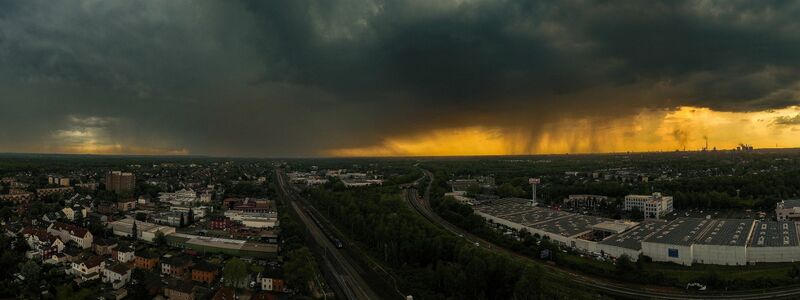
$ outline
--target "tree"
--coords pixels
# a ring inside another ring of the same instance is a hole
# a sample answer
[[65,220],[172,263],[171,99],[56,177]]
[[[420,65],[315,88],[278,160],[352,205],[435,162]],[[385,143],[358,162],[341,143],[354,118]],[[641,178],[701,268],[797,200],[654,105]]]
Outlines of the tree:
[[181,213],[180,218],[179,228],[180,227],[184,227],[185,223],[184,218],[185,217],[183,213]]
[[138,237],[138,233],[137,222],[134,220],[131,232],[131,237],[133,237],[135,239],[139,238]]
[[539,274],[542,271],[538,268],[535,270],[529,267],[526,267],[517,281],[514,287],[513,296],[514,294],[514,299],[521,300],[530,300],[539,298],[539,292],[541,287]]
[[192,208],[190,208],[187,217],[187,224],[189,224],[190,225],[194,223],[194,213]]
[[162,247],[167,244],[167,241],[164,233],[160,231],[157,231],[154,238],[154,242],[157,246]]
[[38,291],[41,268],[34,260],[30,260],[20,265],[20,273],[25,279],[25,283],[29,292],[34,292]]
[[287,284],[291,287],[304,293],[307,294],[309,287],[309,282],[311,282],[315,273],[316,265],[310,251],[307,247],[301,247],[289,253],[285,264],[284,265],[284,274],[286,274]]
[[228,286],[232,286],[237,288],[241,286],[246,278],[247,274],[247,266],[238,258],[234,257],[227,262],[223,270],[223,274],[225,279],[225,282]]

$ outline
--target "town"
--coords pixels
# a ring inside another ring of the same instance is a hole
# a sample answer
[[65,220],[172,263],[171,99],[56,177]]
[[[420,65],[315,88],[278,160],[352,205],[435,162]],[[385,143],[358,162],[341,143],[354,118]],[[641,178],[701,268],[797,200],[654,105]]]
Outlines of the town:
[[24,261],[6,284],[6,292],[12,286],[20,286],[20,296],[27,298],[68,298],[137,299],[161,296],[173,299],[233,299],[242,295],[252,299],[283,299],[301,291],[292,291],[284,273],[285,263],[294,264],[294,268],[307,268],[308,261],[288,262],[280,242],[281,220],[273,191],[268,193],[271,166],[244,165],[227,160],[201,163],[162,162],[149,165],[127,164],[121,170],[101,167],[54,168],[54,172],[22,169],[13,172],[3,169],[1,202],[2,212],[3,245]]

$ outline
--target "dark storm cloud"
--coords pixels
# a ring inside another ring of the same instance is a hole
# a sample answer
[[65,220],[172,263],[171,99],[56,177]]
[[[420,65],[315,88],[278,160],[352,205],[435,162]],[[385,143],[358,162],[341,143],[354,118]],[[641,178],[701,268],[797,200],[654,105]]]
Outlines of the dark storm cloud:
[[414,134],[433,129],[476,125],[517,128],[536,136],[542,125],[562,117],[617,118],[645,108],[672,108],[685,104],[729,111],[763,110],[799,104],[800,94],[800,5],[787,1],[663,1],[378,1],[356,0],[320,1],[84,1],[0,1],[0,85],[3,127],[16,129],[0,131],[0,149],[11,151],[37,150],[57,151],[62,144],[92,142],[164,149],[187,149],[191,153],[233,155],[313,155],[329,149],[375,145],[387,137]]

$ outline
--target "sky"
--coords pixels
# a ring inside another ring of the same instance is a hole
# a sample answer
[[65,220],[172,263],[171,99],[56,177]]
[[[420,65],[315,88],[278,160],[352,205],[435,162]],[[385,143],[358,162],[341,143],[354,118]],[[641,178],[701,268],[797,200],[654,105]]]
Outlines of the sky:
[[696,150],[705,146],[728,149],[744,143],[759,147],[800,147],[800,3],[793,1],[551,1],[453,0],[202,1],[0,0],[0,152],[245,156],[252,157],[481,155]]

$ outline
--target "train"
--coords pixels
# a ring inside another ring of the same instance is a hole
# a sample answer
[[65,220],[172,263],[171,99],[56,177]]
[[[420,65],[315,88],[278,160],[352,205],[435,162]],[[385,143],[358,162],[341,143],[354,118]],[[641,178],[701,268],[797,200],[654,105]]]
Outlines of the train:
[[343,243],[333,234],[329,228],[320,222],[316,215],[306,208],[304,208],[305,212],[309,215],[314,222],[321,230],[326,237],[338,248],[343,248]]

